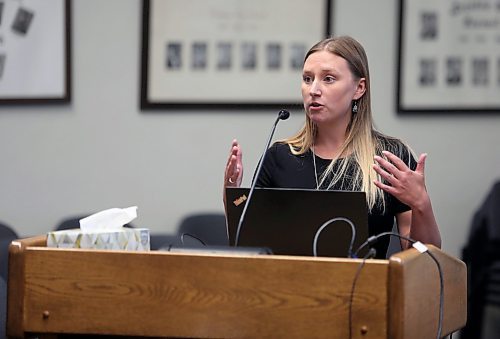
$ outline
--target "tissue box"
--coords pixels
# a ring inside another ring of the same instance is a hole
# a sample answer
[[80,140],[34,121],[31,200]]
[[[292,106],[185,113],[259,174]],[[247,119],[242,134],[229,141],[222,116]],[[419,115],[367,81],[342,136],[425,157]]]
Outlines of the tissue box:
[[97,249],[123,250],[142,251],[150,251],[150,238],[149,229],[143,228],[123,228],[118,230],[86,231],[79,229],[73,229],[49,232],[47,239],[47,247],[68,248]]

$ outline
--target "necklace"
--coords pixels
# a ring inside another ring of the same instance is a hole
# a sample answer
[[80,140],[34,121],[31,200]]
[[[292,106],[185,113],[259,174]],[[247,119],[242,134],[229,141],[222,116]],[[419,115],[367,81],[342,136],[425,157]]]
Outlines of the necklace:
[[319,182],[317,173],[316,158],[315,160],[316,156],[314,150],[314,146],[312,146],[311,149],[313,160],[314,173],[315,177],[316,185],[316,190],[319,190]]

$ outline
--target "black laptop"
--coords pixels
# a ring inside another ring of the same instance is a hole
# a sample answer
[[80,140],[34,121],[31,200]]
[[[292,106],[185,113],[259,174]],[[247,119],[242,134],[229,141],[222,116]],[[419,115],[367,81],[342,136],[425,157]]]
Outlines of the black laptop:
[[[294,255],[340,257],[348,257],[350,251],[353,226],[356,232],[352,248],[353,253],[368,237],[368,212],[365,192],[313,190],[305,189],[255,188],[239,233],[237,246],[269,248],[274,254],[285,255]],[[227,223],[230,244],[234,247],[240,217],[248,197],[250,188],[239,188],[227,187],[226,192],[226,201]]]

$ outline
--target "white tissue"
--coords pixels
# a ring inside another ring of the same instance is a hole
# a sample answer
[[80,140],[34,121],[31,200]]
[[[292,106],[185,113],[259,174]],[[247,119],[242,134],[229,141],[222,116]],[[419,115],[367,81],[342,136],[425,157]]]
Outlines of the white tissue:
[[85,218],[79,220],[81,230],[86,232],[93,231],[112,230],[116,230],[121,229],[124,225],[128,223],[137,217],[137,206],[133,206],[131,207],[122,209],[118,208],[113,208],[101,211]]

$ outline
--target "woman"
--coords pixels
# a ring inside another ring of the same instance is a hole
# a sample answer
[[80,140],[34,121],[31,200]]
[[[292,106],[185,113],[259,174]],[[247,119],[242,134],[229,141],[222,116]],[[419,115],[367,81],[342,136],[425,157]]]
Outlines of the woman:
[[[385,135],[375,130],[372,119],[368,63],[364,48],[352,37],[344,36],[322,40],[311,48],[305,56],[303,69],[302,94],[306,117],[305,125],[297,134],[270,147],[257,182],[258,187],[272,187],[347,190],[361,190],[366,193],[369,212],[368,222],[370,236],[391,230],[395,219],[401,235],[440,247],[441,241],[439,230],[434,216],[430,199],[425,186],[424,173],[426,154],[422,154],[416,162],[409,148],[402,141]],[[226,167],[224,180],[226,186],[240,186],[243,174],[241,146],[234,140]],[[390,241],[386,236],[376,244],[377,256],[384,258]],[[402,241],[403,249],[411,245]]]

